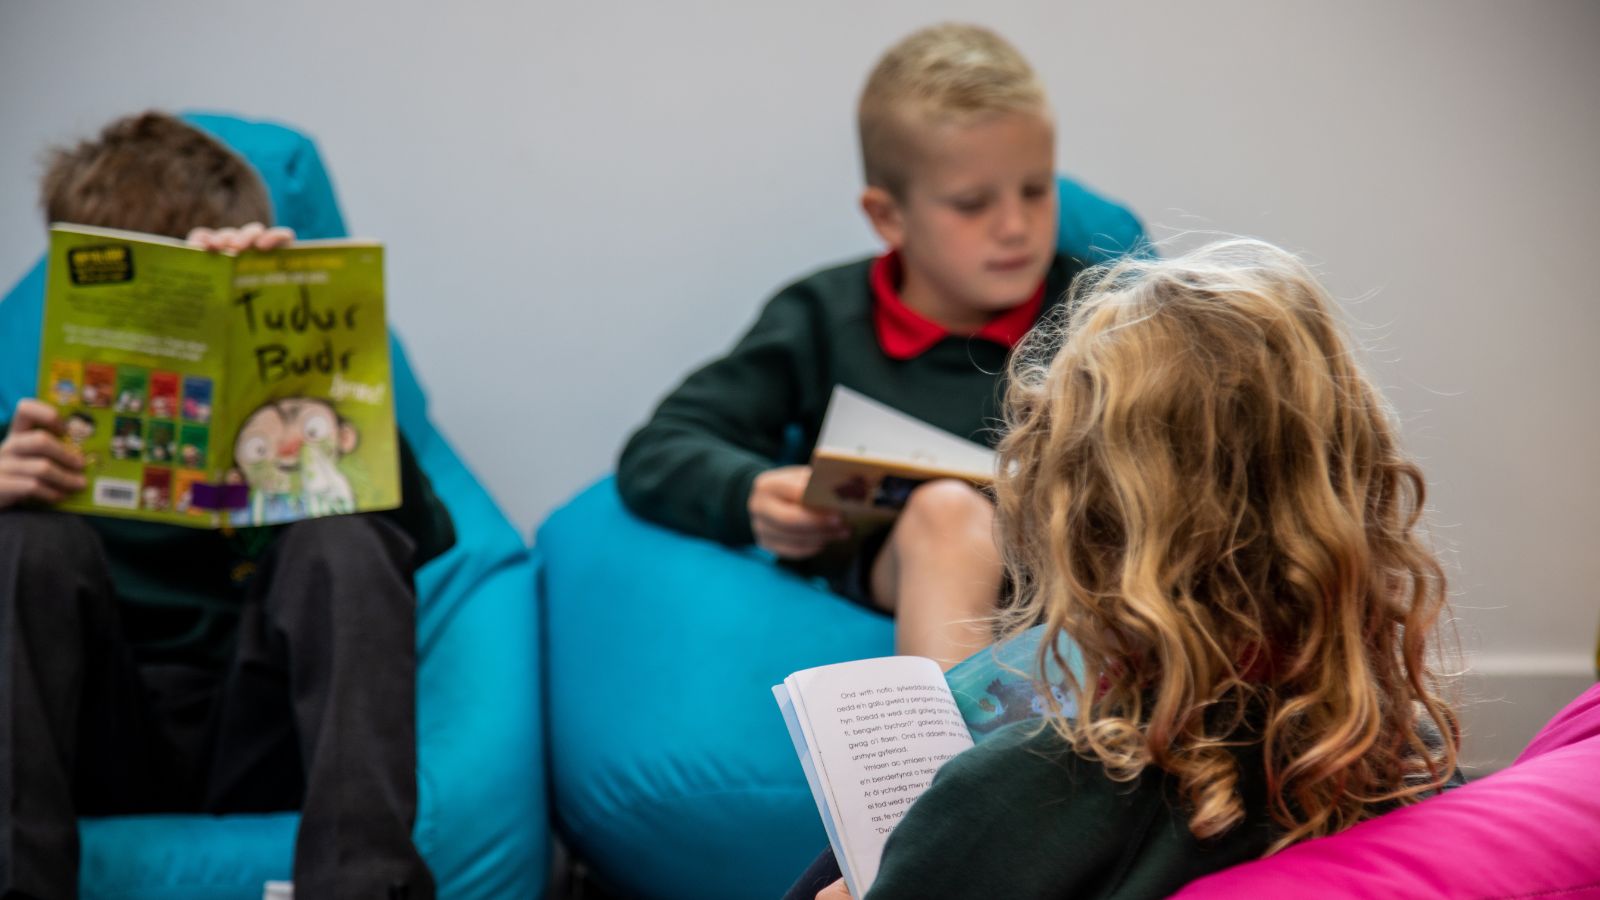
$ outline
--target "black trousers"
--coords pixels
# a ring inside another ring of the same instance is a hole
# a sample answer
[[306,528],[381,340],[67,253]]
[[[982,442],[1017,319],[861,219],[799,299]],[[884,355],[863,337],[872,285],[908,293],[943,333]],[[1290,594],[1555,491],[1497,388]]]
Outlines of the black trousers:
[[0,513],[0,897],[71,898],[77,895],[79,856],[76,816],[163,812],[259,812],[301,809],[293,872],[297,898],[433,898],[433,877],[410,840],[416,806],[415,695],[415,603],[411,539],[391,522],[373,516],[339,516],[287,525],[263,558],[244,600],[235,654],[225,670],[137,665],[122,634],[116,597],[99,537],[81,519],[67,514],[12,510]]

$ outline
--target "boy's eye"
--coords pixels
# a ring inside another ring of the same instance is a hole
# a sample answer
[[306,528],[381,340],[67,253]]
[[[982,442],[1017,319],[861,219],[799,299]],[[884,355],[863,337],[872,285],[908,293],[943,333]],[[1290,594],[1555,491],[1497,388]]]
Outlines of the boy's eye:
[[962,214],[975,214],[983,210],[989,202],[987,197],[961,197],[950,200],[952,207]]
[[1038,184],[1025,186],[1023,192],[1025,198],[1030,199],[1039,199],[1045,197],[1051,188],[1049,185]]

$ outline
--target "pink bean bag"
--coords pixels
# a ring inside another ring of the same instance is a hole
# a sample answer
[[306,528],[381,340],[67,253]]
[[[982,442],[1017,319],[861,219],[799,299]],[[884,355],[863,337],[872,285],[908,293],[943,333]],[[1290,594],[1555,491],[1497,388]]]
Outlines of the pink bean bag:
[[1594,686],[1563,710],[1538,734],[1512,766],[1421,803],[1363,823],[1341,834],[1296,845],[1270,858],[1241,865],[1193,882],[1175,896],[1183,899],[1256,897],[1425,898],[1600,898],[1600,685]]

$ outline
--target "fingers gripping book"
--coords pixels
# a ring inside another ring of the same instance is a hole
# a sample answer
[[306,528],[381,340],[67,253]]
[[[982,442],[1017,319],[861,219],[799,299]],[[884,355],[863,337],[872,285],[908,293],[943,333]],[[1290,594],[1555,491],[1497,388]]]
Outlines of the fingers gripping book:
[[50,232],[38,397],[57,406],[66,425],[66,439],[84,455],[88,488],[57,505],[64,510],[201,527],[272,524],[325,515],[395,508],[401,499],[384,295],[382,245],[367,240],[309,241],[266,252],[213,253],[160,236],[60,224]]
[[[943,763],[1006,724],[1041,717],[1054,710],[1070,717],[1075,708],[1062,686],[1065,674],[1052,664],[1048,684],[1030,679],[1043,630],[1041,626],[982,652],[943,673],[931,659],[901,656],[861,660],[802,670],[772,688],[852,897],[862,897],[874,881],[887,837]],[[1067,665],[1077,667],[1075,648],[1063,637],[1056,649]]]

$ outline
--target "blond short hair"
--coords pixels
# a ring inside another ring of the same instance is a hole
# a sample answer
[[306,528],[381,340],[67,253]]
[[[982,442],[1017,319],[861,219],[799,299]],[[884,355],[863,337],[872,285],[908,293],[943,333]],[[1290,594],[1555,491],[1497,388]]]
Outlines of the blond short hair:
[[916,127],[929,124],[966,123],[1002,112],[1027,112],[1049,116],[1044,88],[1026,59],[1009,43],[989,29],[973,25],[948,23],[917,30],[886,51],[869,76],[858,105],[858,127],[866,182],[900,196],[904,190],[916,150]]

